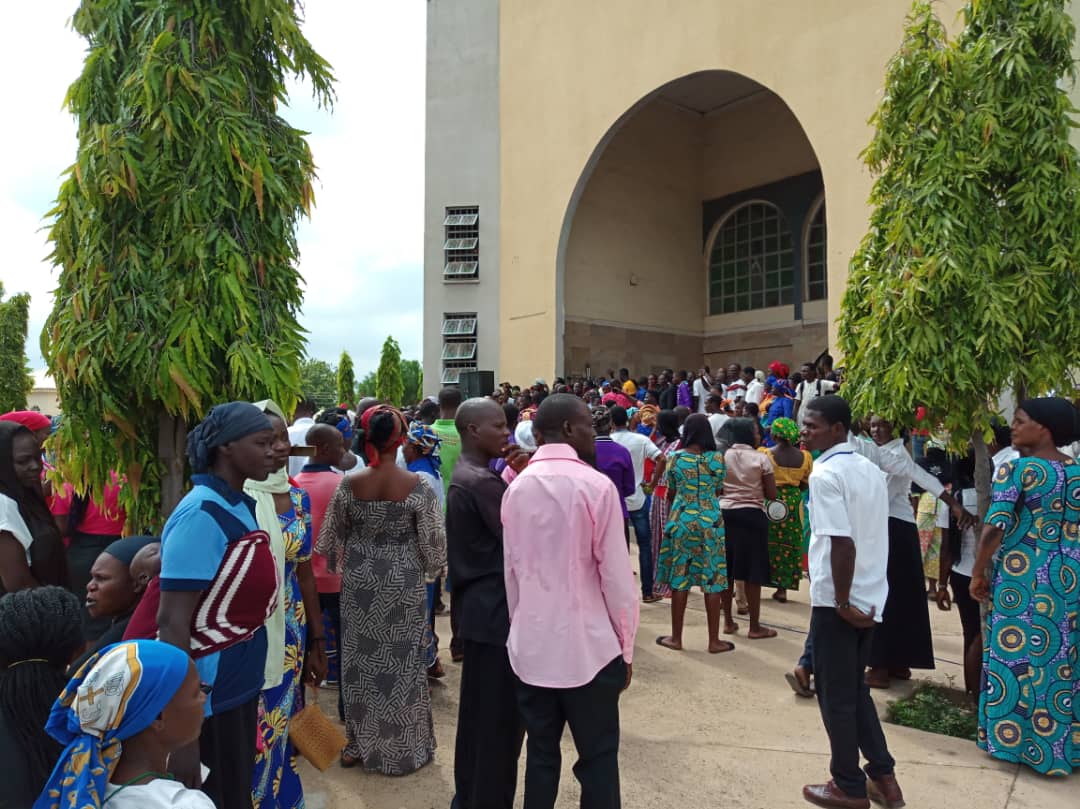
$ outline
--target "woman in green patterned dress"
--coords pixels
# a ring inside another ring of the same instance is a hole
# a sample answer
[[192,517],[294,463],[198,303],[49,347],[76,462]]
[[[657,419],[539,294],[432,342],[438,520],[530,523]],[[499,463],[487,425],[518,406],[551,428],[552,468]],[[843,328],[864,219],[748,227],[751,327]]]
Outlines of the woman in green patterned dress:
[[694,586],[700,586],[705,596],[710,654],[732,651],[735,645],[719,638],[721,608],[729,626],[732,622],[731,609],[731,591],[728,585],[723,523],[718,501],[725,475],[724,454],[717,451],[714,436],[707,416],[693,413],[685,422],[681,449],[672,454],[667,469],[667,497],[670,507],[659,554],[656,580],[672,589],[672,635],[657,637],[657,644],[673,650],[682,650],[682,632],[689,591]]
[[802,494],[807,488],[813,462],[810,453],[797,447],[800,430],[795,421],[788,418],[778,418],[771,425],[771,434],[776,446],[765,450],[773,462],[778,498],[787,508],[786,517],[781,521],[769,521],[768,547],[772,584],[776,589],[772,597],[782,603],[787,602],[787,589],[798,589],[802,568],[803,523],[802,508]]
[[[1080,765],[1080,670],[1077,664],[1080,635],[1076,619],[1080,604],[1080,463],[1056,449],[1080,438],[1080,417],[1067,399],[1047,398],[1022,401],[1012,423],[1012,442],[1022,457],[1002,465],[996,472],[991,505],[985,521],[970,586],[971,597],[989,602],[980,693],[978,745],[997,759],[1024,764],[1045,775],[1067,775]],[[989,581],[986,571],[1000,546],[1000,551]]]

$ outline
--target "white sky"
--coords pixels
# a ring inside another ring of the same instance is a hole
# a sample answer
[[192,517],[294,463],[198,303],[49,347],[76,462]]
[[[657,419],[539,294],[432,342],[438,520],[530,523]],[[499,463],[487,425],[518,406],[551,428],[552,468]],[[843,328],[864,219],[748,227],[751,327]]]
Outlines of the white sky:
[[[343,348],[351,352],[359,376],[377,367],[382,342],[389,333],[399,341],[404,358],[419,358],[421,341],[424,172],[425,1],[421,0],[351,0],[306,0],[305,35],[335,69],[338,97],[332,114],[316,109],[308,87],[293,87],[291,109],[283,114],[290,123],[308,132],[319,175],[312,221],[303,221],[298,234],[306,293],[301,322],[309,331],[308,355],[335,363]],[[0,225],[4,240],[0,274],[6,293],[29,292],[32,297],[28,353],[32,368],[43,368],[38,336],[50,308],[57,275],[48,262],[43,218],[55,198],[61,172],[75,160],[75,122],[60,107],[67,88],[81,70],[85,43],[68,25],[77,0],[38,0],[14,5],[6,12],[12,34],[0,51],[0,75],[4,75],[8,114],[0,134]]]

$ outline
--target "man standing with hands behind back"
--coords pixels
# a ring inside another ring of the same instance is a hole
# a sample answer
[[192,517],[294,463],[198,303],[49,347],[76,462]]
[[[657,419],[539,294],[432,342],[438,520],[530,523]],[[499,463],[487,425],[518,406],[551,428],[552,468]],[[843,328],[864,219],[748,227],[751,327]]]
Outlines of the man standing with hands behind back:
[[[455,793],[451,809],[512,809],[517,780],[517,768],[524,732],[516,701],[516,682],[505,646],[510,628],[503,568],[503,529],[500,510],[506,483],[489,467],[492,460],[502,457],[510,435],[502,407],[490,399],[476,398],[465,401],[456,411],[456,428],[462,447],[448,490],[446,520],[449,569],[458,624],[456,635],[464,653],[462,668],[454,767]],[[519,472],[529,457],[517,449],[507,462]]]
[[[822,719],[830,740],[832,781],[803,787],[803,798],[818,806],[846,809],[869,809],[868,793],[888,809],[905,805],[894,774],[894,765],[864,675],[875,629],[888,595],[888,493],[884,475],[874,463],[856,453],[847,440],[852,418],[848,403],[836,395],[826,395],[805,403],[802,435],[807,449],[823,451],[815,462],[809,480],[811,539],[809,550],[812,613],[810,633],[813,642],[812,661]],[[864,772],[859,766],[861,750],[869,760]]]
[[569,394],[556,394],[545,399],[532,420],[538,447],[530,462],[505,493],[502,506],[506,592],[510,618],[509,659],[517,680],[518,703],[528,732],[525,795],[527,809],[553,809],[557,797],[561,765],[560,740],[568,723],[580,758],[573,770],[581,785],[581,805],[590,809],[618,809],[621,804],[618,769],[619,695],[631,683],[633,646],[639,621],[639,606],[633,575],[624,540],[622,512],[616,486],[595,468],[595,441],[591,415],[584,402]]

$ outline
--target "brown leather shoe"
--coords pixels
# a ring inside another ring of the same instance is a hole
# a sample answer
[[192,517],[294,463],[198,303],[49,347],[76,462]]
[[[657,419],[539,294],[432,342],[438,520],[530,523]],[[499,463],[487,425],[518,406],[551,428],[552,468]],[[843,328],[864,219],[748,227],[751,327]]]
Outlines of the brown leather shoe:
[[867,773],[867,786],[868,796],[870,800],[889,809],[899,809],[906,805],[900,788],[894,774],[890,774],[874,778]]
[[831,779],[827,784],[807,785],[803,787],[803,796],[806,801],[822,807],[841,809],[870,809],[870,801],[866,798],[853,797],[848,795],[837,786]]

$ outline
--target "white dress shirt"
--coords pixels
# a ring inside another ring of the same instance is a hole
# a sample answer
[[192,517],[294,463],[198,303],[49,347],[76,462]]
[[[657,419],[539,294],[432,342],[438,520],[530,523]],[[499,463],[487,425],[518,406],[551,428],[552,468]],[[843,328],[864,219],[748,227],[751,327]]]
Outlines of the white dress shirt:
[[764,383],[755,378],[747,384],[745,396],[745,401],[748,403],[760,404],[764,396]]
[[637,485],[634,494],[624,500],[629,511],[637,511],[644,506],[646,497],[641,487],[644,475],[644,466],[646,457],[655,461],[664,455],[651,440],[643,435],[622,428],[611,433],[612,440],[624,447],[629,451],[632,460],[635,478]]
[[855,439],[849,436],[849,442],[856,452],[870,460],[886,473],[889,499],[888,516],[911,523],[917,523],[911,501],[911,487],[912,481],[939,499],[945,488],[938,479],[914,462],[904,445],[902,439],[898,438],[880,446],[871,441]]
[[[975,528],[966,528],[961,534],[961,544],[960,555],[958,559],[953,560],[952,571],[964,576],[971,578],[977,549],[977,538]],[[977,492],[974,487],[963,489],[961,495],[963,507],[972,513],[977,513]],[[944,543],[948,538],[943,538]]]
[[849,595],[849,602],[863,612],[876,608],[875,620],[881,623],[888,592],[887,572],[889,544],[886,505],[889,498],[885,475],[850,443],[842,443],[829,449],[815,461],[809,479],[809,507],[811,537],[808,555],[812,607],[836,607],[836,592],[832,575],[831,542],[834,535],[853,539],[856,551],[855,568]]
[[693,389],[693,396],[697,398],[697,413],[705,413],[706,400],[710,394],[710,390],[701,377],[694,380]]

